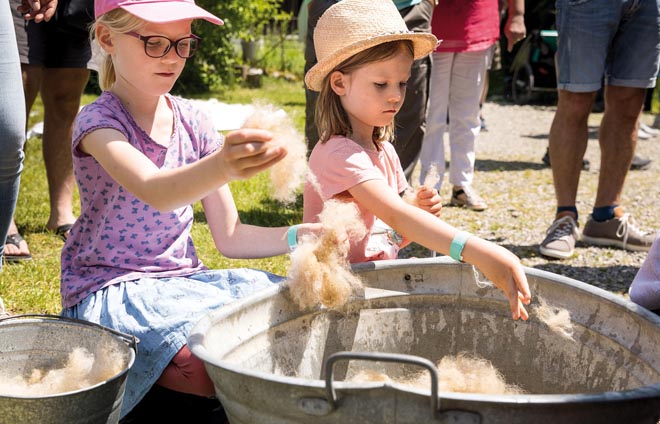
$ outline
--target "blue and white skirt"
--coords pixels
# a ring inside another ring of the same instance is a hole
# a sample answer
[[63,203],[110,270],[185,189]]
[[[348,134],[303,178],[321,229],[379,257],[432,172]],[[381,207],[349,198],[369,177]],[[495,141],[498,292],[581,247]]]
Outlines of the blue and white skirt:
[[187,338],[193,326],[206,314],[226,304],[281,282],[285,278],[262,271],[242,268],[225,270],[210,270],[183,277],[161,278],[145,278],[109,286],[90,295],[80,303],[61,312],[63,316],[90,321],[136,337],[139,339],[135,364],[129,369],[121,413],[122,417],[132,410],[155,383],[175,355],[187,342]]

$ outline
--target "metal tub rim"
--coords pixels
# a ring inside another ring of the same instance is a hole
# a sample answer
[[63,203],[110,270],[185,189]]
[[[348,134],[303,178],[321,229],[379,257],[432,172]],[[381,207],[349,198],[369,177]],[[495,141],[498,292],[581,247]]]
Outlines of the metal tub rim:
[[110,334],[126,342],[130,354],[126,364],[120,372],[109,378],[92,385],[75,390],[44,395],[10,395],[0,394],[0,398],[29,400],[52,399],[68,396],[89,391],[110,384],[114,384],[116,379],[124,378],[132,366],[136,358],[136,352],[138,340],[134,336],[130,336],[99,325],[92,322],[54,315],[42,314],[24,314],[10,316],[0,319],[0,325],[9,325],[23,323],[42,323],[49,322],[70,325],[79,325],[88,328],[96,329]]

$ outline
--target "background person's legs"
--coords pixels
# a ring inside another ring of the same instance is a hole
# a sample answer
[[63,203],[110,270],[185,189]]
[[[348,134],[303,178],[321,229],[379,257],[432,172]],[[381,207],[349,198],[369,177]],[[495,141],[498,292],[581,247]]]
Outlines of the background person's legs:
[[559,90],[558,103],[556,112],[550,129],[549,142],[549,148],[555,192],[558,207],[575,207],[577,191],[582,165],[582,159],[586,151],[588,139],[588,119],[595,96],[595,92],[581,93],[576,93],[563,90]]
[[634,154],[637,141],[636,124],[644,102],[645,90],[638,88],[607,86],[605,90],[605,112],[602,119],[599,134],[599,141],[601,152],[601,162],[595,207],[607,206],[620,204],[623,187]]
[[[402,106],[395,119],[395,139],[394,144],[407,180],[411,182],[412,174],[419,157],[426,129],[427,108],[429,100],[429,85],[432,62],[428,56],[414,62],[411,71],[411,75],[407,83],[406,95]],[[430,1],[423,1],[415,5],[399,11],[410,31],[428,33],[432,33],[430,25],[434,7]]]
[[72,207],[73,192],[75,184],[72,165],[71,146],[73,123],[79,109],[81,96],[89,78],[89,70],[80,68],[49,68],[44,70],[41,86],[41,94],[44,105],[44,112],[43,155],[47,173],[50,201],[50,215],[46,227],[51,230],[56,230],[64,225],[73,223],[76,219]]
[[588,119],[595,97],[595,92],[576,93],[560,89],[557,109],[550,129],[549,144],[549,152],[552,164],[553,181],[557,203],[555,219],[546,232],[546,236],[539,246],[539,250],[542,255],[559,259],[565,259],[571,257],[574,253],[575,244],[580,237],[580,233],[578,229],[578,212],[576,206],[576,198],[582,164],[582,160],[588,144]]
[[[10,11],[10,5],[6,2],[0,5],[0,49],[3,53],[0,57],[0,90],[2,101],[0,109],[0,171],[0,259],[3,254],[14,255],[22,251],[11,243],[5,253],[5,239],[8,234],[17,234],[17,229],[12,233],[10,228],[14,210],[19,191],[20,177],[24,157],[23,148],[25,133],[25,117],[23,109],[23,95],[20,85],[20,69],[14,29]],[[23,241],[23,246],[27,251],[27,244]],[[3,261],[0,260],[0,269]]]

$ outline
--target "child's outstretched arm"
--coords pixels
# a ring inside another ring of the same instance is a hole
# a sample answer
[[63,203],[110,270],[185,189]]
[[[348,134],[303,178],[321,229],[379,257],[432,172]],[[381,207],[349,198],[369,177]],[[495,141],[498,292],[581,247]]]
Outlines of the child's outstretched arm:
[[[373,179],[356,185],[349,189],[350,194],[361,204],[403,236],[426,247],[448,255],[452,241],[458,232],[458,230],[429,213],[404,201],[382,180]],[[484,275],[505,293],[509,301],[513,319],[529,317],[524,305],[530,302],[531,298],[528,283],[519,259],[512,253],[498,245],[472,235],[467,241],[463,250],[464,261],[472,264],[479,268]]]
[[290,227],[263,227],[245,224],[241,222],[234,200],[228,185],[224,185],[201,200],[202,201],[208,224],[217,249],[225,256],[229,258],[238,258],[245,259],[269,257],[284,254],[290,251],[289,243],[300,241],[304,235],[312,233],[319,235],[323,230],[323,226],[319,223],[298,224],[296,230],[291,232]]
[[271,142],[271,133],[267,131],[246,129],[232,132],[226,136],[223,148],[196,162],[174,169],[160,169],[152,161],[131,145],[121,133],[113,129],[99,129],[88,134],[80,143],[80,149],[94,157],[110,176],[141,200],[162,211],[169,211],[201,199],[219,187],[233,180],[248,178],[271,166],[286,156],[286,149],[283,145]]

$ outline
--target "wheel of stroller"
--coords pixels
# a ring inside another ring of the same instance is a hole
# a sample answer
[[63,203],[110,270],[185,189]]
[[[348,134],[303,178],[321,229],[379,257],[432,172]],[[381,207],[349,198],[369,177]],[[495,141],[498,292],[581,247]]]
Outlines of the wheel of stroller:
[[512,91],[513,99],[516,104],[526,104],[530,102],[532,98],[532,93],[534,85],[534,78],[533,71],[529,63],[527,63],[515,69],[512,82]]

